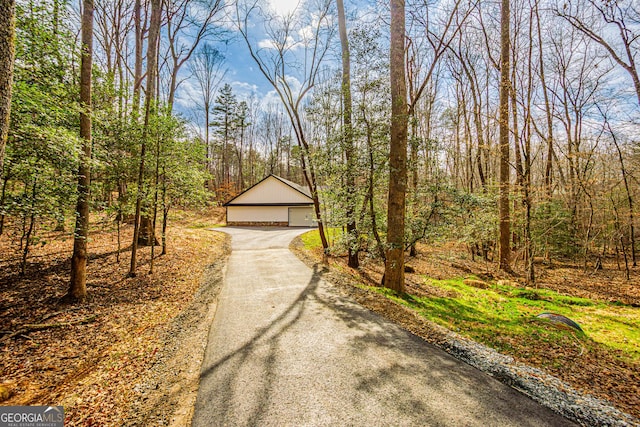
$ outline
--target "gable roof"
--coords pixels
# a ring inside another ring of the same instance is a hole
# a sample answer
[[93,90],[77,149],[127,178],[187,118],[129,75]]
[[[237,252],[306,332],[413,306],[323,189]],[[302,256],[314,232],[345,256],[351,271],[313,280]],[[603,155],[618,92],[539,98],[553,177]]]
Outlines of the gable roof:
[[[260,205],[283,206],[308,205],[313,203],[310,192],[307,188],[278,176],[271,174],[260,181],[242,192],[224,204],[224,206],[253,206]],[[265,197],[256,197],[256,192],[259,186],[265,187],[269,185],[267,182],[269,180],[274,183],[285,186],[282,192],[278,192],[278,196],[271,200],[263,200]],[[252,198],[257,199],[252,201]]]
[[272,176],[277,179],[293,188],[304,195],[310,198],[312,198],[311,192],[310,192],[308,188],[290,181],[278,176],[272,174],[269,176]]

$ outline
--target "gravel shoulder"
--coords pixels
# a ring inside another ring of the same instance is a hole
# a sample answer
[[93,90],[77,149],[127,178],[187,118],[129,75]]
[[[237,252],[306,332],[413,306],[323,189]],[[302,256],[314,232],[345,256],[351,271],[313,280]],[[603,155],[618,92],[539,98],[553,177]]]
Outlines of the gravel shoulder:
[[495,378],[530,397],[534,400],[571,420],[586,426],[640,426],[640,420],[620,411],[607,402],[579,392],[561,380],[540,370],[515,361],[512,357],[501,354],[492,349],[468,339],[426,320],[410,310],[372,292],[355,286],[349,277],[324,265],[305,250],[299,237],[290,244],[290,249],[304,262],[310,267],[324,270],[323,277],[343,294],[372,311],[397,324],[401,327],[435,345],[457,358]]
[[224,246],[224,256],[209,266],[203,275],[200,286],[191,303],[171,323],[163,338],[164,346],[160,351],[156,362],[139,383],[134,386],[139,399],[133,402],[130,409],[131,418],[125,421],[125,425],[132,426],[149,426],[147,425],[181,427],[191,425],[195,403],[199,385],[200,371],[207,342],[208,333],[216,311],[219,293],[222,287],[227,260],[230,253],[229,237],[227,235]]

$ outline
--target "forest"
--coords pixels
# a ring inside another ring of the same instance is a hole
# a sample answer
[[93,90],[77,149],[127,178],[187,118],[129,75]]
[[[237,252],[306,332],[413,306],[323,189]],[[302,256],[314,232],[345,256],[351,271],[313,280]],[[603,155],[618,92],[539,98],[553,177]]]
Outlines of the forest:
[[[302,2],[295,11],[283,16],[253,1],[227,5],[218,1],[98,2],[79,5],[58,1],[18,1],[15,7],[15,51],[12,85],[3,95],[12,95],[9,125],[4,127],[0,233],[19,242],[24,273],[32,246],[42,243],[38,233],[46,228],[65,229],[72,218],[99,212],[116,222],[135,222],[142,246],[165,232],[171,207],[218,205],[271,173],[309,185],[315,197],[319,225],[349,229],[335,245],[382,259],[394,244],[413,251],[417,241],[456,241],[464,243],[472,255],[497,262],[502,270],[521,269],[531,283],[535,283],[535,260],[570,259],[588,268],[601,268],[603,260],[613,257],[628,279],[637,263],[636,198],[638,194],[638,130],[640,91],[637,65],[639,13],[633,2],[572,1],[568,2],[512,1],[506,35],[501,28],[501,4],[462,1],[408,2],[400,57],[388,60],[394,34],[371,23],[390,20],[388,6],[373,12],[373,5],[348,11],[341,45],[334,2]],[[271,86],[271,96],[235,93],[223,47],[232,39],[246,45],[255,65]],[[406,120],[401,160],[394,156],[393,99],[389,77],[394,64],[404,76],[405,111],[395,112]],[[87,214],[77,211],[75,201],[82,190],[80,166],[91,174]],[[82,59],[91,53],[90,98],[82,93]],[[92,34],[81,34],[82,19],[92,19]],[[81,115],[91,121],[91,131],[82,133]],[[390,202],[398,190],[405,207]],[[134,245],[130,274],[136,274]],[[92,48],[83,54],[83,36]]]
[[[312,194],[323,257],[342,257],[355,270],[365,261],[384,265],[379,285],[404,293],[406,262],[427,247],[449,245],[494,272],[531,287],[540,286],[540,271],[560,264],[588,274],[606,270],[627,287],[638,278],[640,170],[640,4],[624,0],[424,0],[356,1],[306,0],[282,13],[268,0],[81,0],[1,0],[0,7],[0,241],[3,288],[41,269],[43,252],[54,246],[64,268],[57,280],[57,293],[65,303],[81,303],[91,297],[92,263],[106,231],[116,236],[117,274],[133,281],[154,274],[154,264],[186,244],[172,229],[192,211],[218,211],[225,202],[271,173],[307,186]],[[74,242],[58,254],[54,236],[65,236]],[[244,81],[236,67],[250,69],[254,81]],[[3,301],[0,312],[14,306]]]

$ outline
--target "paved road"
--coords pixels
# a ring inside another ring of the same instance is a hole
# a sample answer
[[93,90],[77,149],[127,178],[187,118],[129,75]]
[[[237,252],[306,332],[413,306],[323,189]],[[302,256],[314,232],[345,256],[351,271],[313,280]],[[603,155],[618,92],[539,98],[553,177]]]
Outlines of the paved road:
[[296,229],[257,229],[228,228],[219,230],[232,235],[232,249],[201,373],[201,381],[192,426],[515,426],[559,426],[572,424],[526,397],[354,303],[338,295],[317,271],[313,271],[297,259],[287,248],[291,239],[306,230]]

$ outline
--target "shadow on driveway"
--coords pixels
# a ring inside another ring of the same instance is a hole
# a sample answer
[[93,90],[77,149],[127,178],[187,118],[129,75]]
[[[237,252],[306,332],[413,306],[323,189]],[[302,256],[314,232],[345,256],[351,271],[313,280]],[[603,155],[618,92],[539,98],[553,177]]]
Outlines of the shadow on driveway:
[[308,281],[293,301],[234,350],[217,353],[221,339],[234,341],[234,337],[218,333],[217,343],[210,340],[207,352],[214,354],[204,360],[200,389],[193,422],[193,426],[230,425],[256,426],[271,425],[413,425],[446,426],[459,425],[476,426],[556,426],[573,424],[524,396],[389,322],[338,295],[322,280],[323,272],[315,267]]

